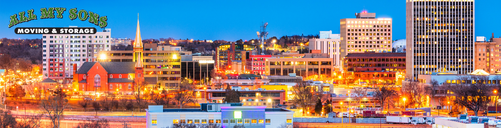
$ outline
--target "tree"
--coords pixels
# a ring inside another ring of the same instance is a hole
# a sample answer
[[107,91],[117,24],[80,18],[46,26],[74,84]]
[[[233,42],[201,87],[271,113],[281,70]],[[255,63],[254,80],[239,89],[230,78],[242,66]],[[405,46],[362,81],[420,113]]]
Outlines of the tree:
[[26,116],[23,118],[18,119],[18,120],[16,128],[40,128],[41,126],[41,119],[43,115],[34,115],[30,116]]
[[241,96],[240,92],[232,89],[231,90],[229,85],[227,85],[225,99],[224,97],[224,102],[227,103],[240,103],[240,96]]
[[84,108],[84,111],[86,111],[86,109],[90,104],[90,100],[84,100],[86,99],[83,100],[78,102],[79,105],[83,108]]
[[492,94],[492,87],[486,84],[486,80],[487,82],[489,80],[487,76],[477,76],[469,75],[471,76],[459,77],[458,84],[451,88],[452,92],[455,97],[454,102],[461,106],[465,107],[473,111],[474,111],[475,115],[478,116],[478,111],[482,109],[486,109],[487,105],[491,100],[490,101],[490,97]]
[[292,103],[298,106],[303,109],[303,116],[305,112],[305,111],[309,111],[308,110],[304,110],[315,103],[315,99],[317,99],[318,94],[314,91],[313,87],[310,86],[305,82],[304,81],[297,84],[297,85],[293,87],[293,93],[295,94],[292,100]]
[[[386,101],[388,101],[393,97],[397,95],[397,92],[396,91],[391,89],[387,87],[383,87],[385,86],[382,87],[375,91],[374,98],[379,102],[381,106],[383,111],[384,111],[384,106]],[[389,110],[389,105],[387,109]]]
[[354,88],[353,93],[354,94],[355,94],[354,100],[359,104],[361,105],[361,100],[362,102],[363,98],[366,98],[367,94],[367,89],[366,89],[359,87],[358,88]]
[[318,98],[318,99],[315,106],[315,114],[320,115],[320,114],[322,110],[322,106],[323,108],[322,103],[322,102],[320,98]]
[[[152,99],[153,102],[157,105],[164,105],[169,103],[170,101],[170,99],[168,97],[161,94],[156,93],[152,93],[154,94],[151,99]],[[162,91],[163,92],[165,91],[166,94],[166,91],[164,90]]]
[[64,110],[67,108],[68,104],[68,100],[66,98],[65,100],[66,96],[63,92],[61,88],[59,88],[53,93],[56,95],[52,96],[49,96],[45,99],[41,100],[40,105],[39,105],[41,109],[44,113],[51,121],[54,128],[59,128],[60,124],[60,120],[63,115]]
[[11,87],[13,88],[9,88],[9,92],[14,98],[18,99],[24,97],[26,94],[25,90],[19,85],[15,86]]
[[83,122],[79,123],[77,127],[75,128],[108,128],[110,127],[109,123],[107,119],[103,119],[103,118],[95,120],[88,118]]
[[437,81],[434,79],[430,81],[430,85],[425,87],[425,89],[426,93],[430,95],[431,96],[430,99],[431,101],[430,106],[433,108],[432,102],[433,104],[433,99],[435,98],[437,89],[438,89],[439,85],[438,81]]
[[11,112],[9,111],[0,110],[0,127],[3,128],[11,128],[15,127],[17,123],[16,119],[12,116],[13,115],[9,113]]
[[92,108],[93,106],[95,113],[96,111],[96,116],[97,114],[97,110],[98,112],[101,108],[101,106],[99,102],[100,101],[93,101],[92,104]]
[[196,102],[194,98],[192,90],[194,89],[194,87],[190,82],[189,84],[188,80],[183,80],[181,83],[179,88],[177,92],[175,93],[174,98],[174,99],[180,107],[181,108],[185,105],[190,103],[194,103]]
[[404,84],[402,88],[402,93],[409,98],[409,101],[405,103],[409,104],[413,104],[418,105],[414,107],[420,107],[424,106],[426,96],[426,92],[423,85],[417,81],[416,81],[410,80],[412,81],[408,81],[408,83]]
[[136,103],[136,105],[140,108],[141,108],[145,107],[147,103],[145,103],[144,99],[143,101],[144,96],[142,96],[142,90],[144,90],[146,86],[146,83],[144,82],[140,82],[142,83],[136,83],[134,86],[134,95]]
[[104,98],[103,99],[99,101],[99,103],[105,112],[106,111],[110,111],[112,107],[112,104],[111,99],[109,99],[106,97]]

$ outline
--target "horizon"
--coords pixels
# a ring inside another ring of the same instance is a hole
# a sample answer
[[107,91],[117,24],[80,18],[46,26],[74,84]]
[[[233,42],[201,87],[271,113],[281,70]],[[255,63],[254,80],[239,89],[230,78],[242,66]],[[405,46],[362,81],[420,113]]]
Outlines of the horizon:
[[[95,12],[102,16],[108,16],[108,24],[107,28],[111,29],[113,38],[134,38],[137,16],[139,12],[143,39],[155,39],[164,38],[206,40],[222,40],[231,41],[257,39],[256,33],[263,22],[268,22],[268,38],[295,35],[318,35],[320,31],[331,31],[335,34],[339,34],[339,23],[342,18],[355,18],[354,14],[364,11],[371,13],[376,13],[377,18],[393,18],[393,40],[405,39],[405,1],[384,0],[378,1],[365,0],[359,4],[353,4],[349,1],[310,1],[306,2],[298,1],[199,1],[195,2],[177,1],[161,1],[156,2],[152,1],[137,3],[133,1],[115,2],[99,1],[104,7],[95,5],[94,1],[80,3],[78,4],[59,1],[36,1],[28,3],[21,7],[8,6],[0,9],[0,23],[4,23],[5,27],[0,27],[0,38],[19,39],[32,39],[41,38],[41,35],[18,35],[13,32],[16,27],[66,27],[70,26],[89,27],[94,27],[99,31],[104,30],[86,21],[72,20],[67,18],[69,9],[74,8]],[[501,1],[476,1],[475,26],[475,36],[491,37],[491,33],[501,33],[501,28],[491,22],[501,18],[489,16],[490,8],[495,8],[495,5],[500,5]],[[40,8],[63,7],[67,9],[63,15],[63,19],[39,19],[19,24],[11,28],[7,27],[11,15],[32,9],[36,15],[40,17]],[[11,5],[15,2],[8,1],[6,5]],[[343,3],[343,6],[331,6]],[[392,7],[390,10],[386,6]],[[264,2],[267,4],[259,4]]]

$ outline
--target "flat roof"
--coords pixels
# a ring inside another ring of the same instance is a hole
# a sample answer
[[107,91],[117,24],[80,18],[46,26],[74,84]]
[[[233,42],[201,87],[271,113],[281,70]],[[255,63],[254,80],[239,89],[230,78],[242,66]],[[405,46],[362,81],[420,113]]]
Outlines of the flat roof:
[[345,57],[400,57],[404,58],[406,57],[406,53],[373,53],[367,52],[369,53],[350,53]]

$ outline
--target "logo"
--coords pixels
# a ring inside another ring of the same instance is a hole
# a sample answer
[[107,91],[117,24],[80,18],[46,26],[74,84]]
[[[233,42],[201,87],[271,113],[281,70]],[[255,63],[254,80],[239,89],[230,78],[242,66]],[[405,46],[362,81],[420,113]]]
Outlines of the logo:
[[[20,12],[16,14],[10,16],[10,21],[8,27],[10,28],[18,24],[34,20],[41,19],[55,19],[53,18],[63,19],[63,15],[67,9],[63,7],[52,7],[48,8],[40,8],[40,18],[35,12],[33,8],[29,10]],[[91,27],[54,27],[50,28],[36,27],[22,27],[14,29],[16,34],[96,34],[96,29]],[[108,26],[107,20],[107,16],[100,16],[99,14],[89,11],[82,9],[78,11],[76,7],[68,10],[69,14],[67,17],[72,20],[78,19],[82,21],[87,21],[90,23],[100,27],[100,28],[104,28]]]

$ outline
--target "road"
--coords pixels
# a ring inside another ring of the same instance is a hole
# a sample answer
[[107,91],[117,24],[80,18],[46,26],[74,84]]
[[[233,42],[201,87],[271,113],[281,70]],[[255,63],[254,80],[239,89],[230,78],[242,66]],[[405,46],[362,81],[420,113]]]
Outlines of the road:
[[403,124],[375,124],[355,123],[342,123],[344,124],[338,123],[300,123],[294,122],[294,127],[303,128],[432,128],[432,126],[430,125],[420,124],[422,125]]
[[[80,123],[84,121],[79,120],[61,120],[60,128],[75,128]],[[126,122],[128,128],[141,128],[146,127],[146,123],[144,122]],[[110,128],[123,128],[124,126],[124,122],[109,122]],[[47,119],[42,119],[41,122],[41,127],[50,127],[51,123],[51,121]]]

